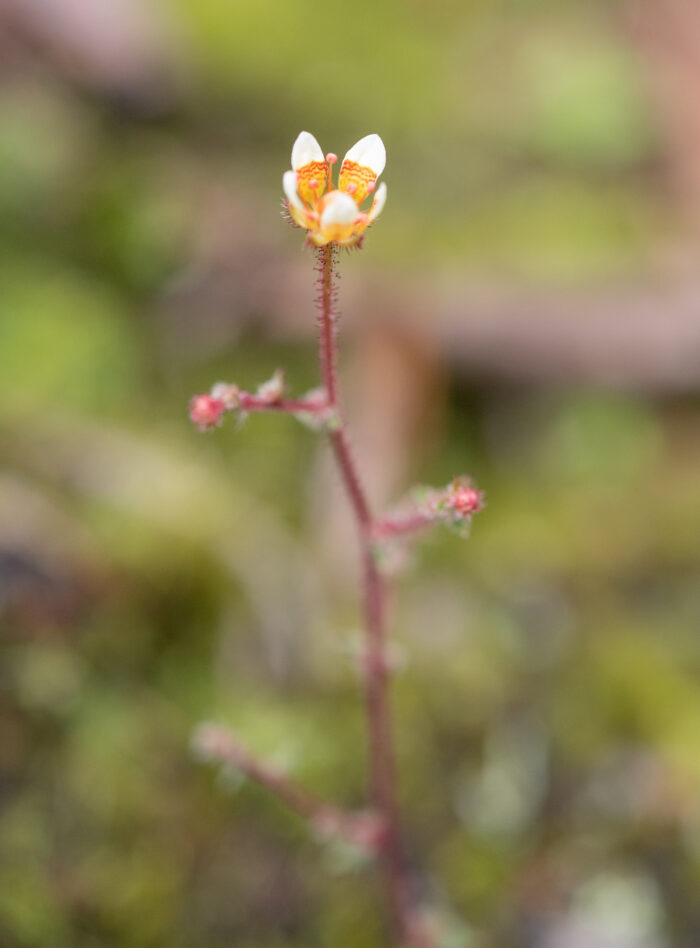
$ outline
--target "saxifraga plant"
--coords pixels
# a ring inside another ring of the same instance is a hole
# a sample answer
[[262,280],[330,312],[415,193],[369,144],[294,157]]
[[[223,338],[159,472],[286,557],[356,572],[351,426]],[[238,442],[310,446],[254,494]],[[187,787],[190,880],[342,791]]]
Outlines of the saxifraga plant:
[[[483,497],[467,477],[458,477],[444,489],[417,489],[391,513],[380,517],[373,512],[350,449],[347,428],[339,396],[337,358],[336,272],[338,248],[361,247],[366,229],[377,219],[386,202],[387,184],[375,185],[385,166],[386,152],[381,138],[374,133],[361,139],[347,153],[340,167],[337,189],[333,187],[332,174],[337,155],[323,153],[315,137],[302,131],[293,145],[290,170],[283,175],[286,210],[293,223],[306,231],[306,244],[315,250],[317,262],[319,348],[321,387],[298,398],[287,398],[281,371],[252,394],[231,383],[216,383],[209,393],[194,396],[190,404],[190,418],[203,431],[218,426],[227,412],[241,417],[254,412],[274,411],[290,414],[327,436],[356,522],[361,562],[364,641],[360,665],[367,721],[369,802],[366,808],[351,812],[318,798],[276,767],[254,755],[233,733],[216,724],[204,724],[195,733],[194,746],[202,758],[230,765],[273,792],[308,822],[315,833],[348,841],[371,856],[378,866],[387,907],[391,944],[406,948],[438,948],[443,937],[416,896],[404,849],[397,802],[397,785],[389,694],[391,664],[387,649],[385,577],[381,570],[387,545],[406,540],[435,524],[448,524],[466,536],[473,514],[483,508]],[[371,206],[363,210],[371,194]]]

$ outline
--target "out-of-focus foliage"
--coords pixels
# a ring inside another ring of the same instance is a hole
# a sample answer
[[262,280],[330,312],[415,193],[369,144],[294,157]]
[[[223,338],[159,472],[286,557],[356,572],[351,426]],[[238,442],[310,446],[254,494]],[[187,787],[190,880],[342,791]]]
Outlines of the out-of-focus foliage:
[[[314,343],[256,329],[257,312],[232,308],[229,282],[255,297],[246,251],[251,200],[259,226],[254,252],[297,260],[299,236],[278,223],[280,180],[293,136],[306,126],[338,153],[366,132],[379,131],[389,146],[389,205],[365,252],[342,261],[355,274],[430,272],[566,286],[592,280],[635,279],[651,267],[674,216],[658,176],[661,147],[640,70],[607,3],[573,2],[284,4],[278,0],[168,0],[156,12],[172,80],[168,93],[144,102],[70,78],[35,52],[14,52],[0,91],[0,798],[0,943],[6,948],[371,948],[382,944],[381,910],[372,875],[316,841],[264,791],[197,767],[187,751],[191,729],[203,718],[221,719],[320,793],[352,806],[364,801],[363,721],[352,656],[357,621],[353,593],[328,566],[317,537],[316,436],[283,418],[254,418],[243,428],[201,437],[186,422],[187,397],[222,376],[252,387],[282,363],[296,392],[315,384]],[[426,895],[446,918],[446,947],[690,948],[700,941],[699,621],[700,419],[696,398],[661,399],[588,390],[531,391],[480,386],[446,368],[442,428],[404,473],[439,485],[466,469],[488,493],[469,542],[441,534],[425,544],[399,590],[394,628],[407,662],[395,692],[403,804],[411,849]],[[219,194],[242,209],[230,236],[215,214]],[[225,270],[221,285],[212,278],[212,256]],[[244,261],[227,277],[226,252]]]

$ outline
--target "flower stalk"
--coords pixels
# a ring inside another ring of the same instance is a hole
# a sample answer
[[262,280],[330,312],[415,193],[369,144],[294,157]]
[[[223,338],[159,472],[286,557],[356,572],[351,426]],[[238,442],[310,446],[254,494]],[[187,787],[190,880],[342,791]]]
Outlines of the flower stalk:
[[[361,570],[364,637],[360,667],[367,723],[369,810],[349,812],[316,797],[274,766],[251,753],[235,735],[216,725],[205,725],[195,734],[194,747],[206,759],[231,765],[278,797],[305,820],[318,836],[343,838],[377,858],[396,948],[437,948],[439,936],[416,901],[404,849],[397,796],[397,780],[390,698],[391,662],[388,649],[386,619],[386,579],[381,570],[383,548],[407,540],[435,524],[445,524],[466,537],[473,514],[483,509],[483,497],[468,478],[458,477],[443,489],[421,488],[399,507],[383,516],[374,515],[352,454],[339,394],[335,269],[339,247],[360,247],[366,230],[382,212],[386,199],[386,184],[375,185],[385,166],[385,148],[378,135],[368,135],[350,148],[341,165],[336,189],[331,176],[337,157],[332,152],[325,156],[314,136],[302,131],[292,147],[292,169],[284,174],[283,183],[288,213],[296,225],[305,229],[307,242],[317,253],[319,351],[321,387],[297,399],[286,396],[283,372],[278,371],[253,394],[222,381],[190,401],[190,419],[202,431],[218,427],[227,413],[241,418],[250,413],[271,411],[289,414],[328,437],[357,528]],[[372,195],[371,207],[362,203]]]
[[345,423],[338,399],[335,295],[334,278],[334,248],[329,244],[318,250],[320,278],[319,314],[321,374],[330,406],[338,419],[337,428],[329,433],[329,438],[356,522],[362,562],[364,622],[366,641],[363,665],[364,690],[369,742],[369,788],[372,805],[384,823],[385,833],[378,855],[391,916],[402,943],[411,944],[411,898],[402,843],[396,792],[395,758],[388,690],[389,673],[386,659],[386,616],[384,583],[375,558],[373,546],[373,517],[350,450]]
[[414,490],[413,494],[400,508],[385,516],[374,521],[373,527],[375,539],[380,543],[385,540],[408,537],[419,533],[427,528],[440,524],[446,525],[455,529],[463,536],[467,536],[473,515],[485,507],[483,493],[474,487],[469,478],[458,477],[443,489],[423,488]]

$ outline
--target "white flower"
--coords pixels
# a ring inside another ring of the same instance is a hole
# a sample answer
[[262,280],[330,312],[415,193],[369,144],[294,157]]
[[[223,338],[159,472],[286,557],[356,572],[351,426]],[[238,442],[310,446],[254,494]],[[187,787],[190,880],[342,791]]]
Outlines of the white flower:
[[[297,224],[307,230],[309,240],[319,247],[332,242],[342,246],[351,246],[357,243],[366,229],[380,214],[386,201],[387,190],[384,182],[375,190],[377,178],[384,169],[386,161],[385,147],[379,135],[371,134],[358,141],[346,154],[341,165],[337,189],[332,188],[332,168],[338,157],[331,153],[324,157],[321,147],[313,135],[302,130],[293,146],[291,159],[292,169],[283,174],[283,187],[290,215]],[[370,208],[363,211],[361,205],[372,191],[375,195]]]

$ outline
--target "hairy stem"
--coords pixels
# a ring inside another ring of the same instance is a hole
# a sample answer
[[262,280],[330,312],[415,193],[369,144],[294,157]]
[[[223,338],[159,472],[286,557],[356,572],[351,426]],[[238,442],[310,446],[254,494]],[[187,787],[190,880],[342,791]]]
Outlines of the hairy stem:
[[384,887],[391,916],[401,945],[417,945],[412,933],[412,909],[402,844],[396,795],[396,780],[388,685],[389,679],[386,658],[386,628],[384,583],[376,564],[373,549],[373,517],[349,447],[346,428],[338,400],[335,296],[334,275],[335,252],[331,244],[319,249],[319,321],[321,374],[329,405],[337,419],[337,427],[328,434],[357,525],[362,559],[365,647],[363,673],[369,744],[369,791],[373,808],[382,819],[385,831],[379,853]]
[[389,516],[374,522],[375,537],[383,538],[399,537],[418,532],[435,524],[437,520],[436,516],[421,512]]
[[352,844],[361,846],[371,851],[378,847],[385,831],[379,816],[370,811],[352,812],[341,809],[316,796],[293,780],[277,767],[258,757],[245,747],[235,734],[217,724],[209,723],[201,726],[193,737],[193,745],[198,753],[209,760],[232,765],[247,777],[271,792],[309,823],[320,835],[341,837]]
[[265,411],[288,413],[292,414],[296,413],[321,414],[326,410],[326,404],[306,399],[282,399],[271,401],[263,397],[245,392],[241,392],[239,396],[239,408],[246,412]]

